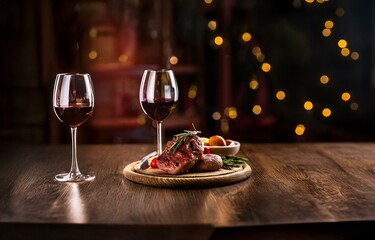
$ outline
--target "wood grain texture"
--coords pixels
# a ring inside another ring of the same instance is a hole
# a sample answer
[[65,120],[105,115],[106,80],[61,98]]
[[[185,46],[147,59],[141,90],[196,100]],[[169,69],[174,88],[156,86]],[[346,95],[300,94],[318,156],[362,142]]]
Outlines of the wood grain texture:
[[139,160],[130,164],[125,167],[123,173],[126,178],[131,181],[141,184],[154,187],[175,188],[180,188],[184,189],[189,188],[199,188],[218,187],[233,184],[244,180],[248,178],[251,174],[251,167],[245,163],[242,167],[234,169],[229,170],[225,169],[221,169],[217,171],[207,172],[195,172],[187,173],[179,175],[171,175],[166,173],[159,169],[147,169],[143,170],[141,169],[137,170],[136,167],[139,162]]
[[125,167],[153,150],[154,145],[78,145],[79,166],[82,172],[94,172],[96,177],[95,181],[80,184],[68,183],[60,183],[54,180],[54,174],[69,170],[70,164],[70,145],[4,146],[0,146],[0,239],[50,239],[52,235],[61,240],[75,232],[79,237],[84,232],[90,235],[90,239],[103,239],[103,234],[107,234],[112,239],[118,239],[131,231],[132,227],[157,229],[158,234],[152,232],[142,231],[140,239],[178,239],[178,232],[183,231],[187,239],[227,239],[229,233],[237,239],[293,239],[292,235],[307,239],[362,239],[366,234],[374,239],[375,215],[375,143],[317,143],[295,144],[241,144],[239,155],[248,157],[252,173],[248,179],[228,186],[200,189],[168,189],[151,187],[131,182],[124,177],[123,171]]

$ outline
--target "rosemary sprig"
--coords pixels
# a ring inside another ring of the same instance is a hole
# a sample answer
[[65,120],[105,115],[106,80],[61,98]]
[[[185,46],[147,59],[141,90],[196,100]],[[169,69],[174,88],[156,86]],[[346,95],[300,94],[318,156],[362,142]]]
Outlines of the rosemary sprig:
[[202,132],[198,131],[194,130],[195,131],[188,130],[184,130],[184,132],[179,134],[173,135],[177,138],[176,139],[169,149],[168,151],[173,154],[178,150],[183,143],[191,137],[192,136]]
[[227,169],[231,169],[235,167],[239,167],[248,160],[247,158],[234,156],[221,156],[223,163],[223,164],[222,168]]

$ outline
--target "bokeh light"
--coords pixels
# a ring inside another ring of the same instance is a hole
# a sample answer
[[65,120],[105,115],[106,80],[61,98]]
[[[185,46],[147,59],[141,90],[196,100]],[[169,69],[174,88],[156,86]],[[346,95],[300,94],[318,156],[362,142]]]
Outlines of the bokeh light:
[[249,87],[253,90],[257,90],[259,88],[259,84],[257,80],[256,79],[252,79],[249,83]]
[[324,108],[322,111],[322,115],[325,117],[330,117],[332,112],[331,111],[329,108]]
[[96,38],[98,34],[98,29],[96,28],[91,28],[89,31],[89,36],[92,38]]
[[224,112],[229,118],[233,119],[237,118],[237,109],[234,107],[227,107],[224,111]]
[[285,92],[281,90],[279,90],[276,94],[276,98],[279,100],[284,100],[286,96]]
[[305,126],[302,124],[298,124],[295,129],[295,133],[300,136],[301,135],[303,135],[305,131]]
[[250,41],[252,37],[250,33],[246,32],[245,31],[242,35],[242,40],[245,42],[249,42]]
[[212,114],[212,118],[215,120],[220,120],[221,119],[221,115],[220,112],[215,112]]
[[347,56],[350,54],[350,50],[347,48],[343,48],[341,51],[342,56],[346,57]]
[[357,52],[352,52],[351,54],[351,58],[354,60],[358,60],[359,58],[359,53]]
[[178,63],[178,58],[175,56],[171,56],[169,60],[170,64],[175,65]]
[[340,7],[336,9],[336,15],[340,17],[341,17],[345,14],[345,10],[342,8]]
[[334,24],[333,21],[329,20],[327,20],[324,25],[325,27],[325,28],[329,29],[333,28]]
[[128,61],[129,57],[127,54],[121,54],[118,59],[119,62],[122,63],[126,63]]
[[322,35],[325,37],[329,37],[331,34],[331,30],[327,28],[326,28],[322,30]]
[[262,110],[261,106],[257,105],[254,105],[252,109],[252,112],[256,115],[257,115],[261,114]]
[[323,84],[327,84],[329,81],[329,77],[326,75],[322,75],[320,78],[320,82]]
[[310,101],[306,101],[304,104],[304,109],[308,110],[308,111],[313,109],[313,103]]
[[354,102],[350,104],[350,106],[351,110],[355,111],[358,110],[359,106],[356,102]]
[[341,48],[343,48],[347,47],[347,41],[343,39],[340,39],[338,42],[338,46]]
[[216,30],[217,26],[217,22],[214,20],[212,20],[208,22],[208,28],[213,31]]
[[271,69],[271,65],[268,63],[263,63],[261,67],[261,69],[265,72],[269,72]]
[[96,59],[98,55],[97,51],[93,50],[91,51],[90,51],[88,55],[89,59],[94,60]]
[[216,36],[214,40],[215,44],[218,46],[222,45],[224,41],[222,37],[220,36]]
[[198,88],[196,84],[193,84],[189,87],[188,96],[190,99],[195,99],[197,95],[197,92]]
[[343,94],[342,92],[341,98],[343,101],[347,101],[350,100],[351,96],[350,93],[346,92],[344,92]]

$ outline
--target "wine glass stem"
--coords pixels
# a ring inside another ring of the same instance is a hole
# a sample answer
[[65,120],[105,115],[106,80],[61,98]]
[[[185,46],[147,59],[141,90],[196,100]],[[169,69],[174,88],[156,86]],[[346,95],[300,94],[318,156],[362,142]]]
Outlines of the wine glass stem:
[[80,172],[78,165],[77,158],[77,146],[76,139],[77,131],[77,127],[71,127],[71,131],[72,149],[72,160],[70,174],[76,175],[81,173]]
[[159,121],[157,123],[157,156],[160,156],[162,152],[162,123],[163,122]]

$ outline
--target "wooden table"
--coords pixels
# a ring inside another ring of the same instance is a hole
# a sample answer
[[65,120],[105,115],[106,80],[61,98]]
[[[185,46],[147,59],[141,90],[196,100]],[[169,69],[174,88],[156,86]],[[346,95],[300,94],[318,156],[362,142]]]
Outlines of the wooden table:
[[70,145],[0,146],[0,239],[261,239],[363,239],[366,235],[370,239],[375,239],[375,143],[307,143],[305,144],[242,144],[240,155],[247,156],[253,172],[249,179],[229,186],[203,189],[167,189],[150,187],[131,182],[124,178],[122,172],[125,166],[153,150],[153,145],[78,145],[78,153],[81,172],[94,171],[97,178],[92,182],[79,184],[55,182],[54,174],[70,169]]

